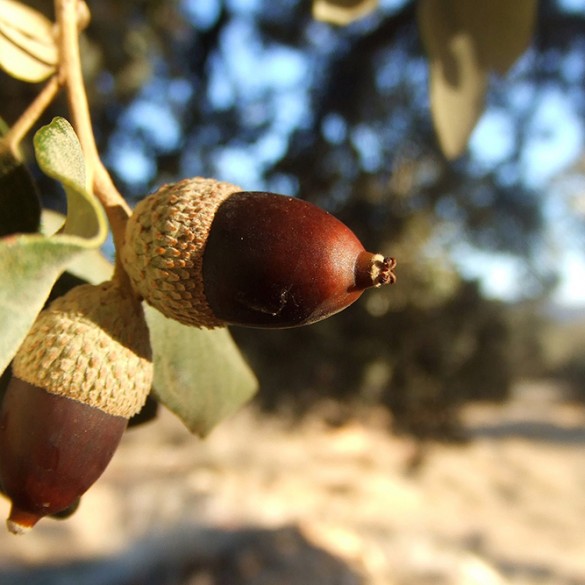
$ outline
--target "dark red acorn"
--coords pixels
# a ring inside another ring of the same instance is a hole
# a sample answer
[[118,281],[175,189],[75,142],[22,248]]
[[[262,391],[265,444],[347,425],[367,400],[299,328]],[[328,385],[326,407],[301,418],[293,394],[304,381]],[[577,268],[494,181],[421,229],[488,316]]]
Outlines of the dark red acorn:
[[233,324],[255,327],[285,328],[315,323],[340,311],[355,301],[365,289],[395,282],[395,259],[367,252],[350,229],[330,214],[312,204],[296,198],[264,192],[245,192],[235,186],[210,179],[195,178],[164,186],[138,205],[128,224],[122,259],[136,292],[166,316],[189,325],[212,327]]
[[100,476],[111,459],[122,437],[128,421],[123,416],[114,416],[80,401],[50,393],[45,390],[13,377],[7,389],[0,413],[0,481],[6,494],[13,502],[7,525],[12,532],[20,533],[34,526],[41,517],[63,511],[75,503]]
[[295,198],[261,192],[240,192],[232,195],[220,204],[212,222],[203,257],[203,275],[205,296],[215,316],[228,323],[280,328],[311,324],[339,312],[357,300],[366,288],[392,282],[394,261],[366,251],[355,235],[347,226],[330,214],[312,204]]
[[142,409],[152,385],[152,367],[149,334],[141,305],[132,293],[113,280],[99,285],[80,285],[55,300],[39,315],[12,361],[12,377],[6,389],[0,409],[0,485],[13,504],[6,524],[12,533],[24,533],[43,517],[67,511],[102,474],[119,444],[130,418]]

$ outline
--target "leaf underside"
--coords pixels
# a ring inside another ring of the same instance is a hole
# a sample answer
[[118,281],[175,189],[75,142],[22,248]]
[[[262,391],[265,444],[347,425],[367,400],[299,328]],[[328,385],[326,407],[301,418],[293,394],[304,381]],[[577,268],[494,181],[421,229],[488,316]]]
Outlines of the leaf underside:
[[14,0],[0,0],[0,69],[4,69],[11,76],[22,81],[34,83],[42,81],[55,72],[58,58],[58,50],[56,44],[53,23],[37,10]]
[[215,425],[238,410],[257,391],[257,379],[241,355],[227,328],[211,330],[188,327],[166,317],[151,307],[145,307],[149,327],[154,358],[154,394],[157,399],[180,418],[192,433],[202,436],[207,435]]
[[78,140],[71,126],[63,118],[57,118],[50,124],[42,128],[35,137],[35,152],[43,171],[63,184],[68,196],[68,210],[64,232],[50,236],[39,234],[15,234],[0,239],[0,273],[3,277],[0,287],[0,373],[6,369],[43,306],[57,278],[81,254],[90,250],[97,250],[103,243],[107,234],[107,227],[103,211],[95,199],[85,191],[85,165]]
[[345,26],[365,16],[377,8],[378,0],[314,0],[312,10],[314,19],[340,26]]
[[505,73],[527,48],[533,31],[536,11],[536,0],[519,0],[513,3],[506,0],[495,0],[488,2],[477,0],[421,0],[418,6],[418,20],[421,37],[429,58],[430,78],[430,96],[432,116],[441,148],[447,158],[453,159],[461,155],[466,147],[471,134],[483,112],[489,72]]

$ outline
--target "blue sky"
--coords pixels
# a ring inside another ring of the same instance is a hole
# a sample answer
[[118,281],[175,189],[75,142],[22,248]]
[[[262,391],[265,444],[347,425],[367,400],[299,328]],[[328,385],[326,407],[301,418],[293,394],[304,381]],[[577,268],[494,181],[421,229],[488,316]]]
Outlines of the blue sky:
[[[547,239],[551,249],[542,262],[555,262],[561,271],[562,280],[554,294],[554,300],[562,304],[575,305],[585,304],[585,253],[580,248],[583,243],[583,226],[576,221],[572,207],[573,197],[580,195],[576,190],[580,185],[576,184],[573,190],[561,180],[583,156],[585,149],[585,140],[581,123],[569,97],[556,87],[539,95],[531,126],[528,130],[530,135],[529,146],[523,153],[520,164],[526,183],[542,192],[542,202],[548,221]],[[494,256],[463,247],[455,259],[463,273],[480,279],[487,294],[498,298],[513,299],[522,295],[522,272],[519,260],[511,256],[503,255]],[[507,154],[513,146],[511,142],[511,119],[504,110],[492,110],[488,109],[479,122],[471,138],[469,146],[475,158],[490,165],[505,160]],[[577,62],[576,67],[583,67],[583,62]]]

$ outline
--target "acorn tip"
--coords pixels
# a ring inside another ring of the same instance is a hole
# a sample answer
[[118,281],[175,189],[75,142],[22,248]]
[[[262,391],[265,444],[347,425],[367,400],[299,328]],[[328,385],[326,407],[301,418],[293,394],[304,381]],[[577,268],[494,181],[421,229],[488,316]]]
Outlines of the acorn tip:
[[30,531],[40,519],[41,516],[22,510],[15,506],[13,506],[6,522],[7,528],[10,533],[17,535],[23,535]]
[[393,271],[397,264],[396,259],[392,257],[386,257],[381,261],[381,265],[379,269],[378,280],[378,285],[394,284],[396,281],[396,276]]

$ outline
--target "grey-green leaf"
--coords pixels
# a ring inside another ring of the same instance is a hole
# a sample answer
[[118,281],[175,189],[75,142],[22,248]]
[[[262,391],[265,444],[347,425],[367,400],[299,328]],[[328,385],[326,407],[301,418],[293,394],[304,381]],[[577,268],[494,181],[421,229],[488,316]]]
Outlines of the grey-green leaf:
[[313,0],[313,18],[341,26],[345,26],[375,10],[378,4],[378,0]]
[[3,276],[0,286],[0,373],[5,370],[21,344],[46,300],[55,281],[71,260],[85,248],[81,246],[77,238],[61,237],[48,238],[38,234],[30,235],[10,236],[0,240],[0,272]]
[[87,239],[95,239],[103,241],[107,230],[107,226],[103,209],[92,195],[87,191],[85,162],[79,141],[71,125],[63,118],[57,117],[48,125],[41,128],[36,134],[34,140],[35,152],[38,163],[44,173],[62,183],[67,195],[67,217],[63,231],[64,234],[74,235]]
[[449,0],[421,0],[418,13],[420,33],[430,61],[430,95],[433,120],[442,150],[449,159],[455,158],[463,152],[476,123],[483,112],[485,92],[487,87],[487,72],[480,62],[475,43],[469,31],[460,27],[454,17]]
[[[114,270],[114,266],[106,257],[100,249],[96,248],[92,248],[83,251],[78,255],[68,264],[67,271],[75,276],[93,284],[98,284],[112,278]],[[41,229],[42,233],[48,236],[55,234],[65,223],[65,216],[53,210],[43,209],[41,217]]]
[[84,180],[85,174],[83,159],[77,138],[69,125],[62,119],[57,119],[52,124],[41,129],[35,138],[36,153],[43,171],[64,183],[68,198],[68,211],[64,233],[48,237],[42,234],[8,236],[0,240],[0,273],[2,277],[0,284],[0,373],[4,370],[12,359],[49,295],[52,286],[62,272],[84,251],[98,249],[103,243],[107,234],[107,226],[102,208],[85,190]]
[[0,0],[0,67],[12,76],[23,81],[32,82],[40,82],[55,72],[58,54],[52,22],[36,10],[20,2],[13,0]]
[[449,0],[453,14],[459,26],[468,32],[471,36],[481,63],[484,68],[504,74],[528,47],[532,36],[536,18],[537,4],[536,0]]
[[150,307],[146,307],[146,316],[150,331],[154,358],[154,393],[157,399],[179,417],[190,431],[201,436],[207,435],[217,423],[237,411],[257,391],[257,381],[253,373],[244,360],[227,329],[208,330],[185,326],[164,316]]

